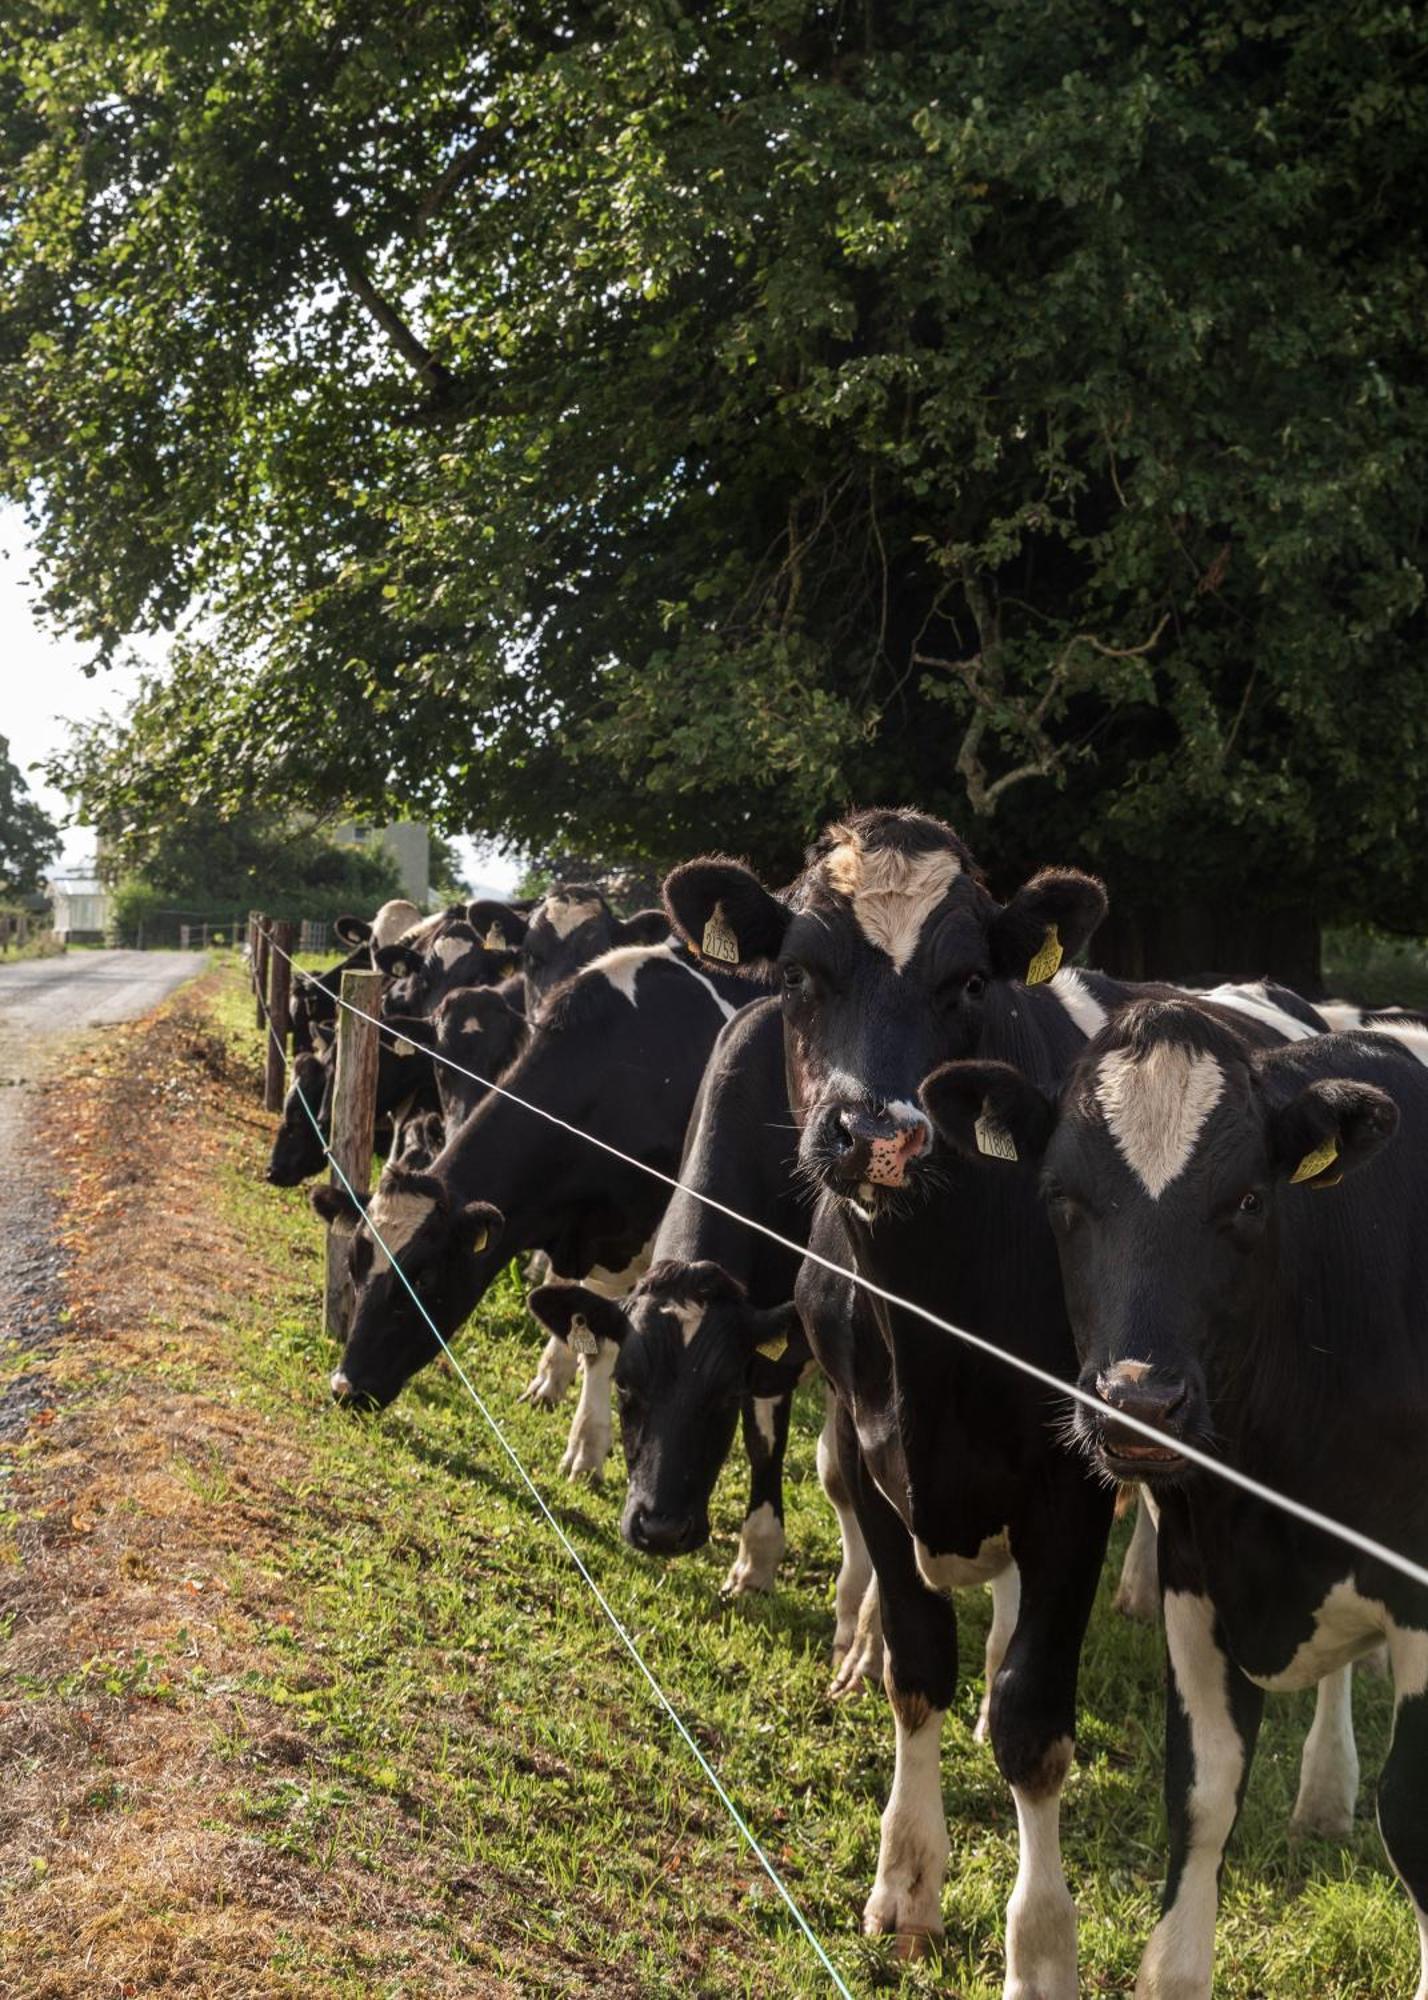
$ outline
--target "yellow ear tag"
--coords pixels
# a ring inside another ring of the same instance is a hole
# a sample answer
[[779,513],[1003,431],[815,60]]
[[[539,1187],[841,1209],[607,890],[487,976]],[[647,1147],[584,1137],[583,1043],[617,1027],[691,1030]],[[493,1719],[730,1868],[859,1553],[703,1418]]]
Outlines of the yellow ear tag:
[[[1305,1155],[1290,1178],[1292,1185],[1314,1180],[1328,1168],[1338,1156],[1337,1141],[1331,1138],[1323,1143],[1320,1147]],[[1335,1185],[1342,1176],[1336,1176],[1334,1180],[1323,1185]]]
[[702,940],[702,952],[705,957],[722,963],[737,964],[740,956],[737,938],[728,925],[724,915],[722,903],[717,902],[704,928]]
[[599,1350],[598,1339],[589,1327],[587,1321],[583,1315],[576,1313],[572,1318],[567,1344],[576,1355],[587,1359],[595,1357]]
[[489,928],[483,941],[484,948],[495,950],[505,949],[507,945],[507,940],[499,924],[493,922]]
[[788,1349],[788,1338],[786,1334],[780,1334],[756,1346],[757,1353],[773,1362],[780,1360]]
[[1055,974],[1061,965],[1063,954],[1058,928],[1055,924],[1048,924],[1041,947],[1032,959],[1025,974],[1024,983],[1029,985],[1048,982]]
[[974,1130],[978,1152],[988,1157],[1016,1163],[1019,1156],[1012,1136],[985,1108],[982,1114],[975,1122]]
[[479,1254],[485,1250],[489,1241],[489,1231],[483,1228],[478,1238],[474,1239],[471,1247],[473,1254]]

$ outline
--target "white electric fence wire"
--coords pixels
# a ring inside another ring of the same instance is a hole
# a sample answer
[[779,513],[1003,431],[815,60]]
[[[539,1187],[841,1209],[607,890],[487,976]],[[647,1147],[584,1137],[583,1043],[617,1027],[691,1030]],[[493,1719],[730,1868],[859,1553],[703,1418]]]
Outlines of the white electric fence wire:
[[[368,1225],[478,1411],[659,1703],[684,1741],[737,1828],[844,2000],[853,2000],[853,1995],[712,1765],[647,1664],[635,1642],[546,1501],[462,1365],[435,1324],[394,1254],[368,1217]],[[333,1154],[301,1086],[294,1077],[292,1085],[331,1167],[352,1200],[361,1206],[361,1199]],[[259,994],[269,1034],[279,1049],[286,1073],[292,1075],[292,1063],[278,1036],[265,997]]]
[[[968,1329],[962,1328],[852,1269],[847,1268],[632,1155],[431,1048],[431,1058],[622,1162],[719,1212],[884,1302],[1036,1381],[1055,1394],[1104,1416],[1106,1405],[1094,1395]],[[1182,1459],[1391,1568],[1428,1590],[1428,1568],[1353,1528],[1292,1497],[1277,1492],[1245,1472],[1186,1442],[1176,1441],[1175,1450]],[[1150,1424],[1117,1409],[1116,1425],[1164,1448],[1166,1435]],[[342,1006],[393,1035],[394,1031],[385,1023],[337,995],[312,975],[303,975]]]

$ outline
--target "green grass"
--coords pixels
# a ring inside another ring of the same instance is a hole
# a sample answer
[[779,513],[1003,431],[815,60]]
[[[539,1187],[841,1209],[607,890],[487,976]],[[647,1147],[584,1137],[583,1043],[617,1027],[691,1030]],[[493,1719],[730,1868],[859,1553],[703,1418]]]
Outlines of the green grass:
[[[233,1394],[289,1426],[301,1454],[274,1576],[293,1619],[269,1634],[276,1666],[261,1688],[330,1748],[323,1772],[254,1778],[244,1800],[251,1833],[282,1854],[353,1853],[381,1879],[395,1800],[408,1841],[446,1881],[516,1893],[525,1941],[617,1970],[641,1994],[781,1995],[826,1992],[824,1976],[453,1376],[429,1368],[379,1421],[349,1421],[327,1407],[324,1384],[333,1357],[319,1330],[320,1236],[302,1190],[275,1192],[257,1181],[258,1138],[213,1194],[252,1241],[274,1245],[291,1280],[240,1309],[232,1329]],[[891,1722],[881,1696],[835,1706],[825,1696],[837,1538],[813,1468],[822,1398],[804,1393],[789,1449],[788,1557],[774,1598],[720,1602],[742,1508],[737,1454],[714,1497],[712,1547],[672,1565],[645,1561],[620,1543],[618,1450],[604,1491],[564,1485],[557,1470],[566,1420],[517,1404],[540,1342],[509,1273],[460,1340],[463,1361],[571,1537],[786,1878],[852,1988],[992,2000],[1001,1993],[1001,1914],[1015,1875],[1014,1814],[989,1750],[972,1742],[987,1614],[984,1592],[959,1599],[963,1686],[946,1732],[942,1774],[952,1840],[942,1958],[906,1969],[856,1928],[876,1860],[878,1819],[890,1774]],[[1219,1933],[1217,1994],[1242,2000],[1376,2000],[1411,1990],[1417,1933],[1377,1843],[1368,1784],[1348,1847],[1287,1835],[1310,1696],[1270,1698],[1247,1806],[1231,1853]],[[1083,1660],[1079,1752],[1062,1813],[1068,1874],[1081,1911],[1082,1992],[1127,1993],[1153,1919],[1164,1854],[1160,1788],[1160,1637],[1113,1616],[1109,1566]],[[1386,1748],[1390,1703],[1385,1682],[1360,1677],[1355,1704],[1363,1766],[1370,1780]],[[477,1951],[458,1894],[432,1906],[455,1963]],[[235,978],[220,1004],[224,1033],[255,1055],[251,1005]],[[197,1462],[182,1476],[217,1493],[223,1468]],[[499,1971],[502,1947],[487,1941],[478,1962]]]

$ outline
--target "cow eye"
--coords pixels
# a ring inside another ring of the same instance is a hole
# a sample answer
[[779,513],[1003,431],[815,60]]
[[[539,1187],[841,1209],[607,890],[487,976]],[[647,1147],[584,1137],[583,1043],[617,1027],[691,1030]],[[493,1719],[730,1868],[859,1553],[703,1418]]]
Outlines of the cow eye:
[[963,987],[964,996],[971,998],[979,997],[984,991],[987,983],[984,975],[978,972],[974,972],[968,976]]
[[785,992],[792,993],[802,992],[807,986],[808,976],[804,967],[795,962],[786,962],[782,967],[782,979]]
[[1263,1212],[1263,1199],[1257,1191],[1252,1189],[1246,1191],[1241,1197],[1238,1204],[1238,1212],[1248,1216],[1257,1216]]

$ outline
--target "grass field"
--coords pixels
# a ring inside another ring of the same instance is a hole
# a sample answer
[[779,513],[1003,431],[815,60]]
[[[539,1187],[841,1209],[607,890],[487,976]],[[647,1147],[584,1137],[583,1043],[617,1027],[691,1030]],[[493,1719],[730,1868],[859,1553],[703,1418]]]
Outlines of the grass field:
[[[201,1199],[256,1281],[223,1284],[214,1340],[198,1350],[176,1338],[161,1372],[165,1394],[222,1401],[245,1440],[240,1479],[228,1449],[200,1439],[177,1455],[191,1511],[260,1513],[267,1525],[253,1553],[239,1539],[227,1559],[234,1605],[260,1572],[262,1610],[213,1644],[116,1645],[72,1685],[3,1686],[2,1693],[60,1705],[145,1694],[181,1712],[208,1769],[202,1824],[302,1887],[303,1922],[274,1919],[254,1944],[263,1975],[243,1986],[123,1985],[113,1990],[390,1995],[443,1992],[789,1995],[828,1991],[828,1983],[452,1374],[433,1367],[378,1421],[339,1418],[324,1396],[332,1355],[319,1330],[320,1235],[302,1191],[274,1192],[258,1180],[266,1135],[247,1095],[259,1046],[246,993],[235,970],[206,1003],[225,1049],[232,1117]],[[1014,1814],[989,1750],[972,1742],[987,1605],[981,1592],[962,1600],[963,1691],[947,1729],[943,1770],[952,1841],[942,1955],[909,1967],[858,1931],[890,1769],[891,1719],[879,1694],[836,1705],[825,1696],[837,1538],[813,1471],[821,1397],[805,1391],[790,1448],[789,1553],[776,1597],[725,1604],[718,1596],[741,1516],[737,1458],[718,1488],[712,1547],[661,1567],[620,1543],[618,1452],[605,1490],[564,1485],[557,1472],[565,1420],[517,1404],[539,1344],[510,1274],[462,1337],[462,1357],[515,1447],[789,1883],[852,1989],[995,2000],[1001,1989],[1000,1916],[1015,1873]],[[1417,1933],[1378,1846],[1368,1783],[1350,1846],[1286,1837],[1310,1698],[1271,1699],[1246,1810],[1227,1873],[1216,1992],[1239,1999],[1378,2000],[1413,1990]],[[1068,1874],[1081,1911],[1082,1992],[1129,1993],[1162,1876],[1160,1637],[1112,1616],[1109,1569],[1083,1663],[1079,1752],[1063,1812]],[[1359,1678],[1355,1701],[1365,1774],[1375,1772],[1386,1741],[1390,1698],[1382,1680]],[[11,1879],[1,1945],[35,1950],[23,1900],[42,1891]],[[225,1679],[244,1694],[246,1721],[212,1693]],[[0,1991],[76,1993],[81,1985],[3,1984]],[[262,1750],[288,1730],[294,1754]],[[103,1376],[74,1394],[103,1397]],[[106,1809],[138,1811],[131,1794]]]

